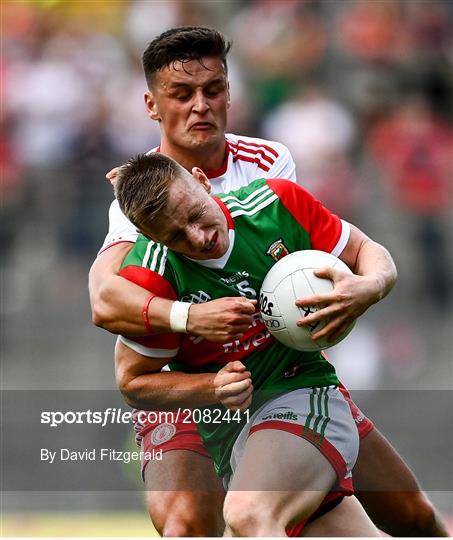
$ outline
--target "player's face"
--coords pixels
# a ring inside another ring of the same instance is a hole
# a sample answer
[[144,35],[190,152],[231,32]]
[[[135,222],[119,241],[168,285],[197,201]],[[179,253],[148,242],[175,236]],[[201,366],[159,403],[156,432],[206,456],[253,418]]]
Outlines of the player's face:
[[206,186],[210,186],[207,178],[203,176],[205,181],[201,183],[194,178],[190,185],[185,181],[177,180],[170,186],[168,205],[153,222],[149,230],[143,230],[143,233],[155,241],[163,244],[175,251],[193,259],[204,260],[219,258],[225,254],[229,246],[228,224],[225,216],[216,202],[208,193]]
[[162,133],[162,144],[165,148],[172,147],[186,151],[213,150],[219,145],[224,145],[224,138],[229,100],[228,82],[221,59],[206,57],[201,62],[194,60],[183,63],[177,62],[164,68],[155,74],[152,90],[144,95],[149,115],[152,119],[159,121]]

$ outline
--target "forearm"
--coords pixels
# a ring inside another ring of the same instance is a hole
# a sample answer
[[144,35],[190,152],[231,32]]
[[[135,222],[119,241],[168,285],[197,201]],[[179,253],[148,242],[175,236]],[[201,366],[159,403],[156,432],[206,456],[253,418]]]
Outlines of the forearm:
[[[144,336],[149,333],[144,324],[143,311],[150,292],[128,280],[116,275],[109,275],[96,289],[96,293],[91,295],[91,301],[94,324],[116,334],[122,334],[132,336]],[[157,333],[169,331],[169,317],[172,301],[157,297],[147,306],[148,320],[153,331]],[[95,289],[90,287],[90,291]]]
[[377,302],[386,296],[395,284],[397,276],[397,271],[393,260],[390,254],[383,246],[372,240],[356,227],[351,224],[350,237],[347,245],[341,254],[340,259],[347,264],[352,271],[357,275],[367,279],[361,281],[360,287],[361,291],[365,288],[369,297],[367,303],[371,305]]
[[133,407],[146,410],[173,410],[179,408],[188,408],[201,407],[223,403],[226,407],[235,409],[247,407],[250,401],[253,388],[251,381],[251,375],[240,362],[229,363],[216,373],[186,373],[175,371],[161,371],[168,359],[147,357],[133,350],[118,340],[115,350],[115,374],[118,387],[128,404]]
[[[91,267],[89,275],[89,289],[93,323],[113,333],[134,336],[142,336],[147,335],[148,331],[144,323],[143,310],[150,292],[136,284],[118,275],[120,270],[121,263],[134,244],[129,242],[124,242],[109,248],[98,256]],[[169,314],[172,302],[166,299],[155,298],[148,307],[148,319],[153,332],[169,332]]]
[[389,252],[381,245],[367,238],[362,244],[358,253],[355,265],[352,270],[358,275],[368,277],[370,281],[370,285],[375,292],[375,302],[379,301],[389,293],[395,284],[397,277],[397,271],[393,260]]
[[219,402],[215,395],[215,391],[213,382],[216,374],[207,373],[197,374],[189,374],[178,372],[161,372],[141,375],[120,386],[120,390],[128,404],[133,407],[146,410],[174,410],[178,408],[190,408],[208,406]]

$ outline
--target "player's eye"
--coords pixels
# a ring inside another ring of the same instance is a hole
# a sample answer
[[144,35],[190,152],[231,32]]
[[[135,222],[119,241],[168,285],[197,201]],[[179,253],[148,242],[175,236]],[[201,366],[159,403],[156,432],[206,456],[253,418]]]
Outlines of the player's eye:
[[170,97],[177,100],[183,101],[187,100],[191,97],[192,93],[187,89],[182,89],[182,88],[172,93],[170,93]]
[[171,236],[171,237],[168,241],[168,243],[174,243],[181,239],[181,231],[178,231],[178,232]]
[[220,94],[224,89],[224,85],[220,85],[216,84],[216,85],[209,87],[205,89],[205,95],[207,95],[209,97],[214,97]]
[[193,223],[202,217],[206,211],[206,209],[205,205],[202,205],[190,213],[189,217],[189,221]]

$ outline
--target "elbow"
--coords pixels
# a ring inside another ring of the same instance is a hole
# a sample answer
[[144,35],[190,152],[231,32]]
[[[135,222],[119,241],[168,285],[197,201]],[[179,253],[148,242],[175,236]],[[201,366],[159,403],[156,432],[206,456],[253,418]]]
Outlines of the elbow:
[[126,404],[132,408],[141,408],[139,400],[137,399],[135,395],[127,390],[120,389],[120,393],[121,393]]
[[118,361],[120,357],[118,350],[119,341],[117,343],[115,354],[115,360],[116,364],[115,369],[115,376],[117,387],[128,405],[133,408],[141,408],[142,400],[145,389],[144,381],[142,380],[142,376],[138,376],[132,372]]
[[113,321],[109,308],[108,303],[103,299],[108,296],[107,292],[104,287],[101,287],[97,290],[92,290],[90,287],[90,294],[91,316],[92,322],[95,326],[111,331],[111,325]]
[[95,326],[110,330],[109,326],[112,321],[111,315],[109,311],[109,305],[107,301],[111,293],[105,280],[101,280],[95,262],[89,272],[88,286],[91,311],[91,316],[92,322]]
[[140,384],[137,384],[136,378],[131,380],[125,381],[118,380],[118,388],[123,397],[123,398],[127,405],[133,408],[143,408],[142,403],[143,403],[142,396],[142,389]]
[[134,407],[136,402],[135,389],[131,386],[133,386],[134,379],[129,377],[123,376],[117,372],[116,375],[116,380],[118,389],[122,395],[125,401],[129,406]]
[[93,325],[94,325],[101,328],[108,329],[109,320],[105,312],[98,304],[94,303],[92,303],[91,309],[92,317],[92,321]]

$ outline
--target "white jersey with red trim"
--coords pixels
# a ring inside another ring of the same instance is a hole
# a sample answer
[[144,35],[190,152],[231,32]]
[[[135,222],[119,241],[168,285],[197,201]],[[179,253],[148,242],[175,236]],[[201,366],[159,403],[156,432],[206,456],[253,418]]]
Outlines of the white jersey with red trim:
[[[226,193],[240,188],[259,178],[282,178],[296,182],[295,164],[289,151],[285,146],[279,143],[258,138],[226,134],[226,152],[225,161],[221,168],[213,171],[205,171],[210,180],[213,193]],[[110,206],[109,215],[109,230],[102,246],[100,252],[113,245],[125,241],[134,243],[138,236],[137,228],[123,215],[115,199]],[[158,147],[151,150],[150,152],[160,151]]]

